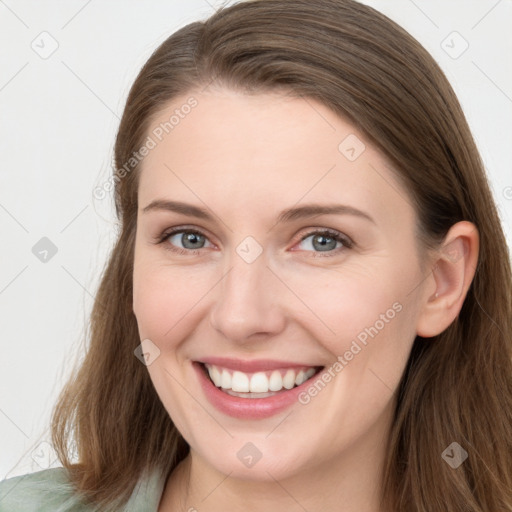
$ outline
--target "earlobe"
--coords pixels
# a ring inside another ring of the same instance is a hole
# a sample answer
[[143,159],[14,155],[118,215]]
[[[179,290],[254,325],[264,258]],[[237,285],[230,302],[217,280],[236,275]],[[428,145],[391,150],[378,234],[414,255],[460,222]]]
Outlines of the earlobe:
[[[424,289],[430,291],[425,296],[417,324],[417,335],[427,338],[435,336],[446,330],[459,314],[474,276],[478,260],[479,244],[479,238],[478,231],[475,225],[467,221],[461,221],[453,226],[447,234],[440,250],[436,252],[433,260],[430,278],[426,280]],[[433,286],[436,291],[431,292]]]

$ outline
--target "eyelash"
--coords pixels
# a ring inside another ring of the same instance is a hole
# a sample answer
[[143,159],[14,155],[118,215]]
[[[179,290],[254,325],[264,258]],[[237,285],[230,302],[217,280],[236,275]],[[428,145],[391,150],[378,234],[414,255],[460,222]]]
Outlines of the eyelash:
[[[305,251],[314,253],[311,257],[331,257],[337,255],[343,250],[352,249],[355,244],[350,238],[335,230],[326,228],[318,230],[307,232],[297,243],[301,242],[313,235],[324,235],[337,241],[342,243],[344,247],[329,251],[324,251],[328,254],[322,254],[323,251]],[[192,228],[180,227],[163,233],[158,237],[156,243],[157,245],[162,244],[172,236],[181,233],[190,233],[203,236],[208,239],[206,235],[200,231]],[[164,249],[182,255],[196,255],[200,253],[201,249],[183,249],[175,247],[170,244],[166,244]]]

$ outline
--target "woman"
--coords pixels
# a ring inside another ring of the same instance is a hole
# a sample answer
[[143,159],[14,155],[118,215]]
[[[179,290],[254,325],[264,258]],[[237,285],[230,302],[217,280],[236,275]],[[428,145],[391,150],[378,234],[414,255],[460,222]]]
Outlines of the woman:
[[[352,0],[256,0],[222,9],[204,23],[193,23],[175,33],[158,48],[140,72],[130,92],[116,140],[115,199],[121,230],[103,277],[92,314],[90,346],[80,369],[63,391],[52,417],[52,441],[64,467],[6,480],[0,488],[0,510],[27,510],[27,503],[39,510],[151,510],[156,511],[279,510],[408,511],[512,511],[512,386],[511,343],[512,281],[509,255],[497,212],[474,141],[453,90],[432,57],[407,33],[383,15]],[[72,463],[69,451],[74,441],[79,461]]]

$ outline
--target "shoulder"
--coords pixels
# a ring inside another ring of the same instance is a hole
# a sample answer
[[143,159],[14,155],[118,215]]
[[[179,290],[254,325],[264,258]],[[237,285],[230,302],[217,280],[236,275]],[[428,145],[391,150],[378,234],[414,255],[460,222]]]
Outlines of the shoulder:
[[58,467],[14,477],[0,481],[0,512],[87,512],[88,510],[78,498],[68,478],[67,470],[62,467]]

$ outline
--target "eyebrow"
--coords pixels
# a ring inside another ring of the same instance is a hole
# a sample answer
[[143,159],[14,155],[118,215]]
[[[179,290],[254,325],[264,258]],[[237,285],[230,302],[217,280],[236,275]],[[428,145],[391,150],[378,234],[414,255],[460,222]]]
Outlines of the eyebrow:
[[[359,217],[376,224],[375,220],[368,214],[358,209],[351,206],[340,204],[315,204],[311,203],[297,207],[293,207],[282,211],[277,218],[277,223],[282,223],[322,215],[336,214],[341,215],[350,215]],[[210,221],[214,220],[213,216],[205,209],[187,203],[162,199],[156,199],[143,208],[142,212],[145,213],[152,211],[170,211]]]

